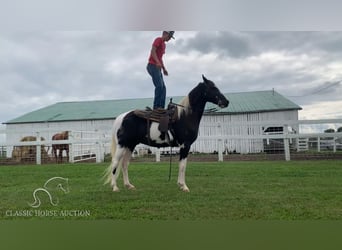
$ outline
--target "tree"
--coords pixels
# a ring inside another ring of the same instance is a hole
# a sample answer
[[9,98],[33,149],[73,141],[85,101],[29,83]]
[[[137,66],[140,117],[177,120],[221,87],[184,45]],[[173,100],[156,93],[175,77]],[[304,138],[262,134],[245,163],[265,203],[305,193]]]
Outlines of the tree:
[[[336,142],[337,142],[342,144],[342,137],[341,137],[337,139]],[[342,127],[339,127],[337,130],[337,132],[342,132]]]
[[[336,131],[334,129],[330,128],[325,130],[324,129],[324,133],[333,133]],[[332,140],[335,138],[331,137],[326,137],[321,139],[328,140]]]
[[324,133],[333,133],[336,131],[334,129],[330,128],[325,130],[324,129]]

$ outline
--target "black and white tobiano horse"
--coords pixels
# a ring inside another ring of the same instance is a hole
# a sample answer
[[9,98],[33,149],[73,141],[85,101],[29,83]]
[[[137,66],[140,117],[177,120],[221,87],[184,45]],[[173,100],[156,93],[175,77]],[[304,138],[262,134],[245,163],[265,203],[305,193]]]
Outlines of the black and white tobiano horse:
[[[207,101],[213,103],[222,108],[227,107],[229,102],[212,81],[208,80],[202,75],[203,81],[196,86],[181,102],[177,107],[177,117],[175,122],[170,125],[168,132],[161,132],[158,128],[159,123],[155,122],[146,123],[146,120],[135,115],[133,111],[124,113],[118,116],[114,122],[112,140],[112,161],[105,174],[105,183],[110,183],[115,192],[119,191],[117,184],[117,179],[120,172],[120,161],[122,161],[121,165],[123,173],[123,179],[125,187],[129,189],[136,189],[130,182],[128,175],[128,166],[133,151],[136,145],[140,143],[156,147],[162,147],[175,146],[180,147],[180,157],[179,166],[178,185],[182,191],[190,192],[185,182],[185,173],[188,154],[192,143],[197,139],[199,126]],[[148,132],[147,128],[148,124],[150,126]]]

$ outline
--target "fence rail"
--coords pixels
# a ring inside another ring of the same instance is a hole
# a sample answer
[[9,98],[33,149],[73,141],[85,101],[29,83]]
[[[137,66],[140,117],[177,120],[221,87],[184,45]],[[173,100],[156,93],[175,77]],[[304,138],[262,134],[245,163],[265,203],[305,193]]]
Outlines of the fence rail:
[[[342,127],[342,119],[329,119],[325,120],[296,120],[267,122],[263,121],[252,121],[237,122],[226,124],[218,123],[214,124],[210,123],[201,123],[199,138],[193,146],[193,152],[200,148],[198,145],[206,146],[211,144],[218,155],[218,160],[223,161],[223,155],[233,152],[244,154],[243,147],[248,147],[253,148],[254,152],[264,152],[270,150],[281,152],[285,160],[290,160],[292,152],[300,152],[312,150],[319,152],[322,150],[329,150],[334,153],[342,149],[342,132],[326,133],[321,132],[315,133],[300,133],[300,128],[296,131],[289,131],[288,126],[299,128],[301,126],[331,124],[339,124],[338,126]],[[75,162],[87,159],[96,159],[96,163],[103,161],[105,153],[109,153],[111,132],[87,131],[70,131],[68,140],[54,140],[50,139],[52,134],[56,132],[56,129],[43,129],[36,132],[27,130],[25,131],[16,131],[0,128],[0,138],[6,137],[6,141],[0,141],[0,159],[9,158],[14,147],[34,147],[35,160],[37,164],[41,164],[42,160],[42,154],[48,154],[52,145],[57,145],[66,144],[71,146],[69,161]],[[227,128],[238,128],[246,134],[226,134]],[[263,129],[271,126],[285,128],[281,131],[271,132],[264,132]],[[153,149],[151,151],[156,154],[156,159],[160,161],[160,154],[171,151],[168,149],[161,150]],[[36,141],[19,141],[23,135],[32,135],[36,137]],[[207,129],[214,134],[207,135],[201,132],[201,128]],[[149,147],[140,145],[138,152]],[[172,152],[179,152],[176,148]],[[63,132],[63,127],[58,130]],[[48,139],[42,139],[43,135]]]
[[[52,148],[53,145],[68,145],[69,153],[67,156],[62,150],[61,154],[65,156],[70,162],[74,162],[93,159],[100,163],[104,158],[105,148],[109,143],[109,139],[102,133],[95,131],[69,131],[69,138],[65,140],[51,140],[53,134],[57,133],[56,129],[43,129],[37,132],[27,130],[25,131],[17,131],[2,129],[0,129],[0,135],[6,135],[6,140],[0,142],[0,156],[2,161],[6,162],[3,158],[20,158],[15,160],[21,162],[22,158],[29,162],[36,162],[37,164],[41,164],[43,159],[46,161],[53,161]],[[30,141],[20,141],[26,137],[30,137]],[[13,152],[17,154],[13,157]]]

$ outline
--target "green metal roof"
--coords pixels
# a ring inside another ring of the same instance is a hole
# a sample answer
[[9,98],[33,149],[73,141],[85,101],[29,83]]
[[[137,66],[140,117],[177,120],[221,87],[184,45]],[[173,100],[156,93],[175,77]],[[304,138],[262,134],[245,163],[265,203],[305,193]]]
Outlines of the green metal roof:
[[225,95],[230,102],[229,106],[227,108],[218,110],[218,112],[231,113],[247,113],[264,112],[271,111],[294,110],[301,110],[302,108],[288,99],[276,92],[277,91],[263,91],[249,92],[233,93]]
[[[147,106],[152,106],[153,98],[144,98],[142,99],[133,99],[111,100],[91,101],[69,102],[61,102],[36,110],[4,123],[6,124],[27,123],[48,122],[69,121],[86,120],[115,119],[119,114],[135,109],[143,109]],[[230,102],[229,107],[222,109],[216,109],[210,114],[226,114],[249,113],[286,110],[300,110],[301,107],[274,91],[259,91],[255,92],[245,92],[224,94]],[[173,101],[177,103],[183,98],[181,97],[174,97]],[[207,108],[212,108],[216,106],[208,103]]]

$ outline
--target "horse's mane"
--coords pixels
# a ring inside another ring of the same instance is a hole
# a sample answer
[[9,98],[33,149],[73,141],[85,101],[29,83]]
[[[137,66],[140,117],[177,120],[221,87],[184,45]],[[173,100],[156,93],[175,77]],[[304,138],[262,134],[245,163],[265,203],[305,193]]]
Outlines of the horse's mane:
[[189,101],[189,97],[187,96],[185,96],[180,102],[179,104],[183,106],[184,107],[189,107],[190,105]]
[[191,111],[193,107],[191,107],[190,99],[191,97],[192,103],[197,101],[197,99],[201,97],[201,93],[203,90],[203,83],[199,83],[195,88],[191,90],[189,94],[182,99],[179,104],[182,106],[180,107],[178,107],[178,113],[181,114],[183,110],[184,113],[187,114]]

